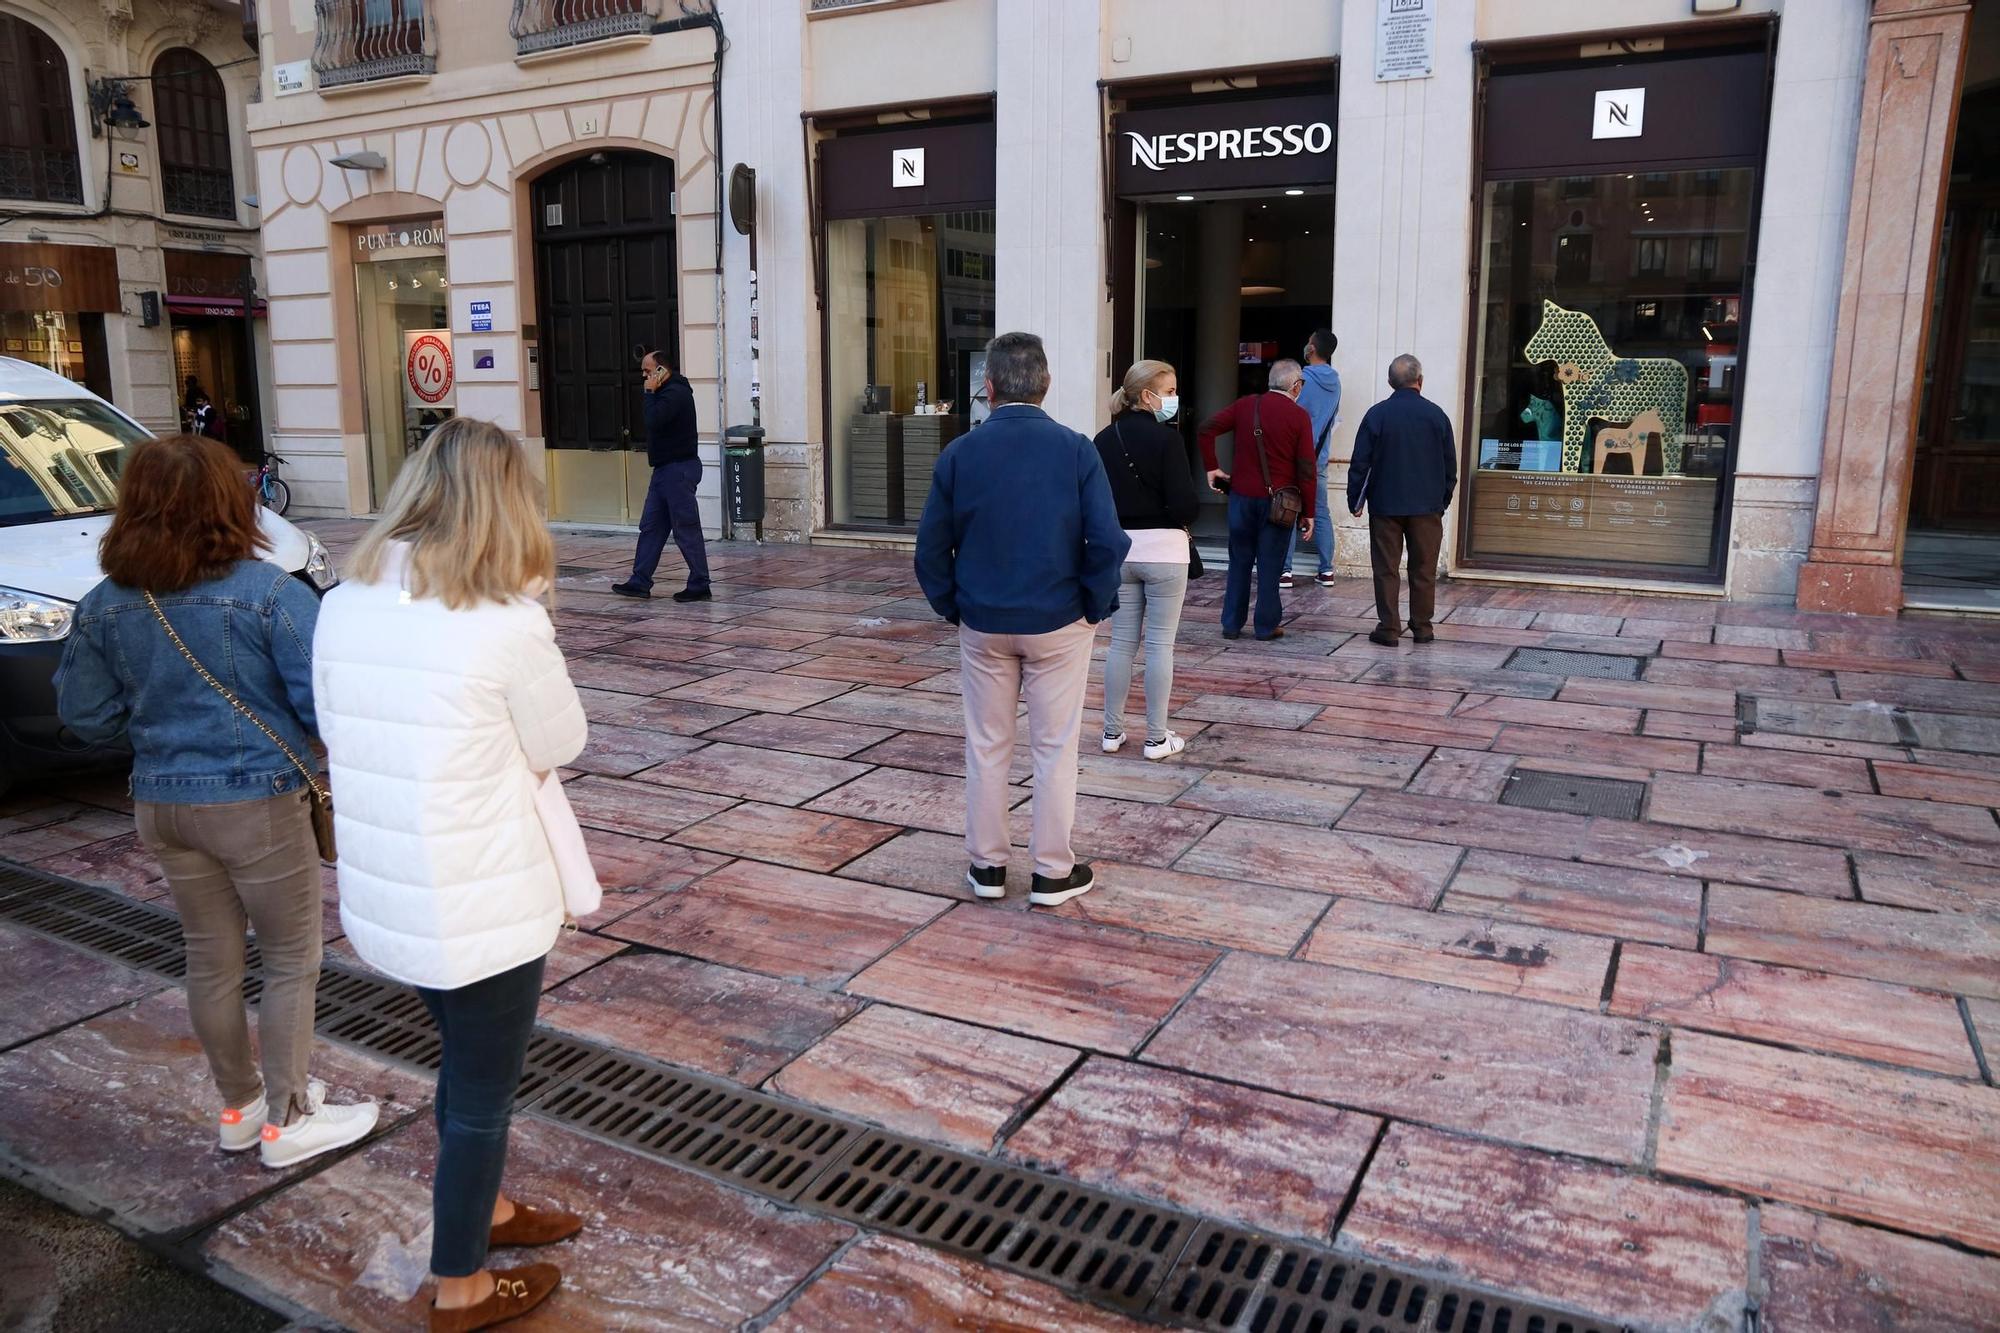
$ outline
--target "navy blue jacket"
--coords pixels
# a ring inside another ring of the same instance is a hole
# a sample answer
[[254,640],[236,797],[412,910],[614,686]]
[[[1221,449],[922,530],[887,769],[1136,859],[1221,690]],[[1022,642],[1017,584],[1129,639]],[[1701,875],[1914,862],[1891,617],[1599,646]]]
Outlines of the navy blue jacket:
[[643,391],[643,407],[649,465],[655,467],[696,458],[698,441],[696,409],[691,384],[676,371],[656,391]]
[[1081,619],[1096,624],[1116,611],[1121,565],[1131,543],[1122,530],[1099,454],[1090,439],[1053,421],[1036,405],[1009,403],[995,408],[988,420],[950,444],[935,464],[932,486],[919,524],[915,563],[918,580],[931,606],[949,621],[988,634],[1040,634],[1060,629]]
[[1366,411],[1358,430],[1347,482],[1349,512],[1359,513],[1365,501],[1370,514],[1385,517],[1441,514],[1449,505],[1456,483],[1456,451],[1451,423],[1445,412],[1414,388],[1396,390]]
[[[173,645],[139,592],[105,579],[82,597],[57,676],[58,710],[63,722],[83,740],[96,744],[129,743],[134,753],[130,791],[136,799],[163,804],[225,804],[272,797],[301,787],[304,779],[281,751],[198,675]],[[320,602],[301,579],[255,558],[240,561],[226,574],[156,598],[162,611],[193,655],[307,762],[316,724],[311,678],[311,649]]]

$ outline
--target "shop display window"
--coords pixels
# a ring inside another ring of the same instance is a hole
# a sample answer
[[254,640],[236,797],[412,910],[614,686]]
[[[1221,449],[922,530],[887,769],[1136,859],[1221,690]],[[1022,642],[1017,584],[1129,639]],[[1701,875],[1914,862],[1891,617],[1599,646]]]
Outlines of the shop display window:
[[356,264],[357,305],[374,505],[382,505],[406,458],[421,446],[432,429],[455,414],[455,377],[448,320],[448,290],[444,256],[440,253],[382,259]]
[[1682,576],[1713,573],[1733,427],[1754,190],[1753,169],[1736,168],[1491,180],[1484,187],[1472,413],[1475,433],[1469,491],[1469,555],[1579,570],[1647,565]]
[[827,360],[832,444],[831,517],[836,524],[912,527],[919,519],[936,459],[951,441],[984,418],[984,348],[995,332],[994,212],[988,208],[906,216],[840,219],[827,222]]

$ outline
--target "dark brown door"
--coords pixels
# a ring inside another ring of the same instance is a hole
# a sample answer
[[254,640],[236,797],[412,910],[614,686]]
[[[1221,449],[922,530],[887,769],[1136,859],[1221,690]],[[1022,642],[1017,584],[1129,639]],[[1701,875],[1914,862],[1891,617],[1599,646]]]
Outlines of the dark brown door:
[[1910,526],[1928,529],[1991,531],[2000,525],[2000,196],[1954,199],[1948,211],[1940,257],[1912,491]]
[[644,447],[638,363],[645,350],[662,349],[678,367],[677,309],[672,162],[645,153],[599,154],[561,166],[536,181],[533,198],[541,337],[543,426],[548,447],[607,450]]

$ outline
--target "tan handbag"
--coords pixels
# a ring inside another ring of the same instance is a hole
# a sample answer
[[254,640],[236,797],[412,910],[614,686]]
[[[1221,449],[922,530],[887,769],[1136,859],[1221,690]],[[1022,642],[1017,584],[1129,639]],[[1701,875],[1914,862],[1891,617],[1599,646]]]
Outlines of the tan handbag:
[[1257,459],[1271,502],[1268,519],[1271,524],[1289,529],[1295,527],[1303,514],[1302,493],[1296,485],[1273,489],[1271,485],[1264,435],[1261,426],[1261,394],[1253,403],[1253,427]]
[[337,853],[331,792],[321,783],[315,770],[303,762],[281,738],[246,705],[208,671],[186,646],[151,593],[143,592],[145,600],[174,645],[206,683],[225,699],[234,709],[252,722],[285,756],[304,778],[311,795],[310,807],[312,828],[319,857],[323,863],[332,864],[337,861]]

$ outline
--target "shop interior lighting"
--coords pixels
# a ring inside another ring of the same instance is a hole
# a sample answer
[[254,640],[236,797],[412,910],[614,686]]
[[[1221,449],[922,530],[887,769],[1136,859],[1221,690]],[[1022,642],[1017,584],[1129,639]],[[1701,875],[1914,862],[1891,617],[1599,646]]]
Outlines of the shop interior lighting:
[[1302,189],[1298,188],[1288,188],[1283,193],[1288,197],[1296,197],[1301,196],[1306,192]]
[[1190,194],[1179,194],[1174,197],[1179,202],[1192,202],[1194,197]]

